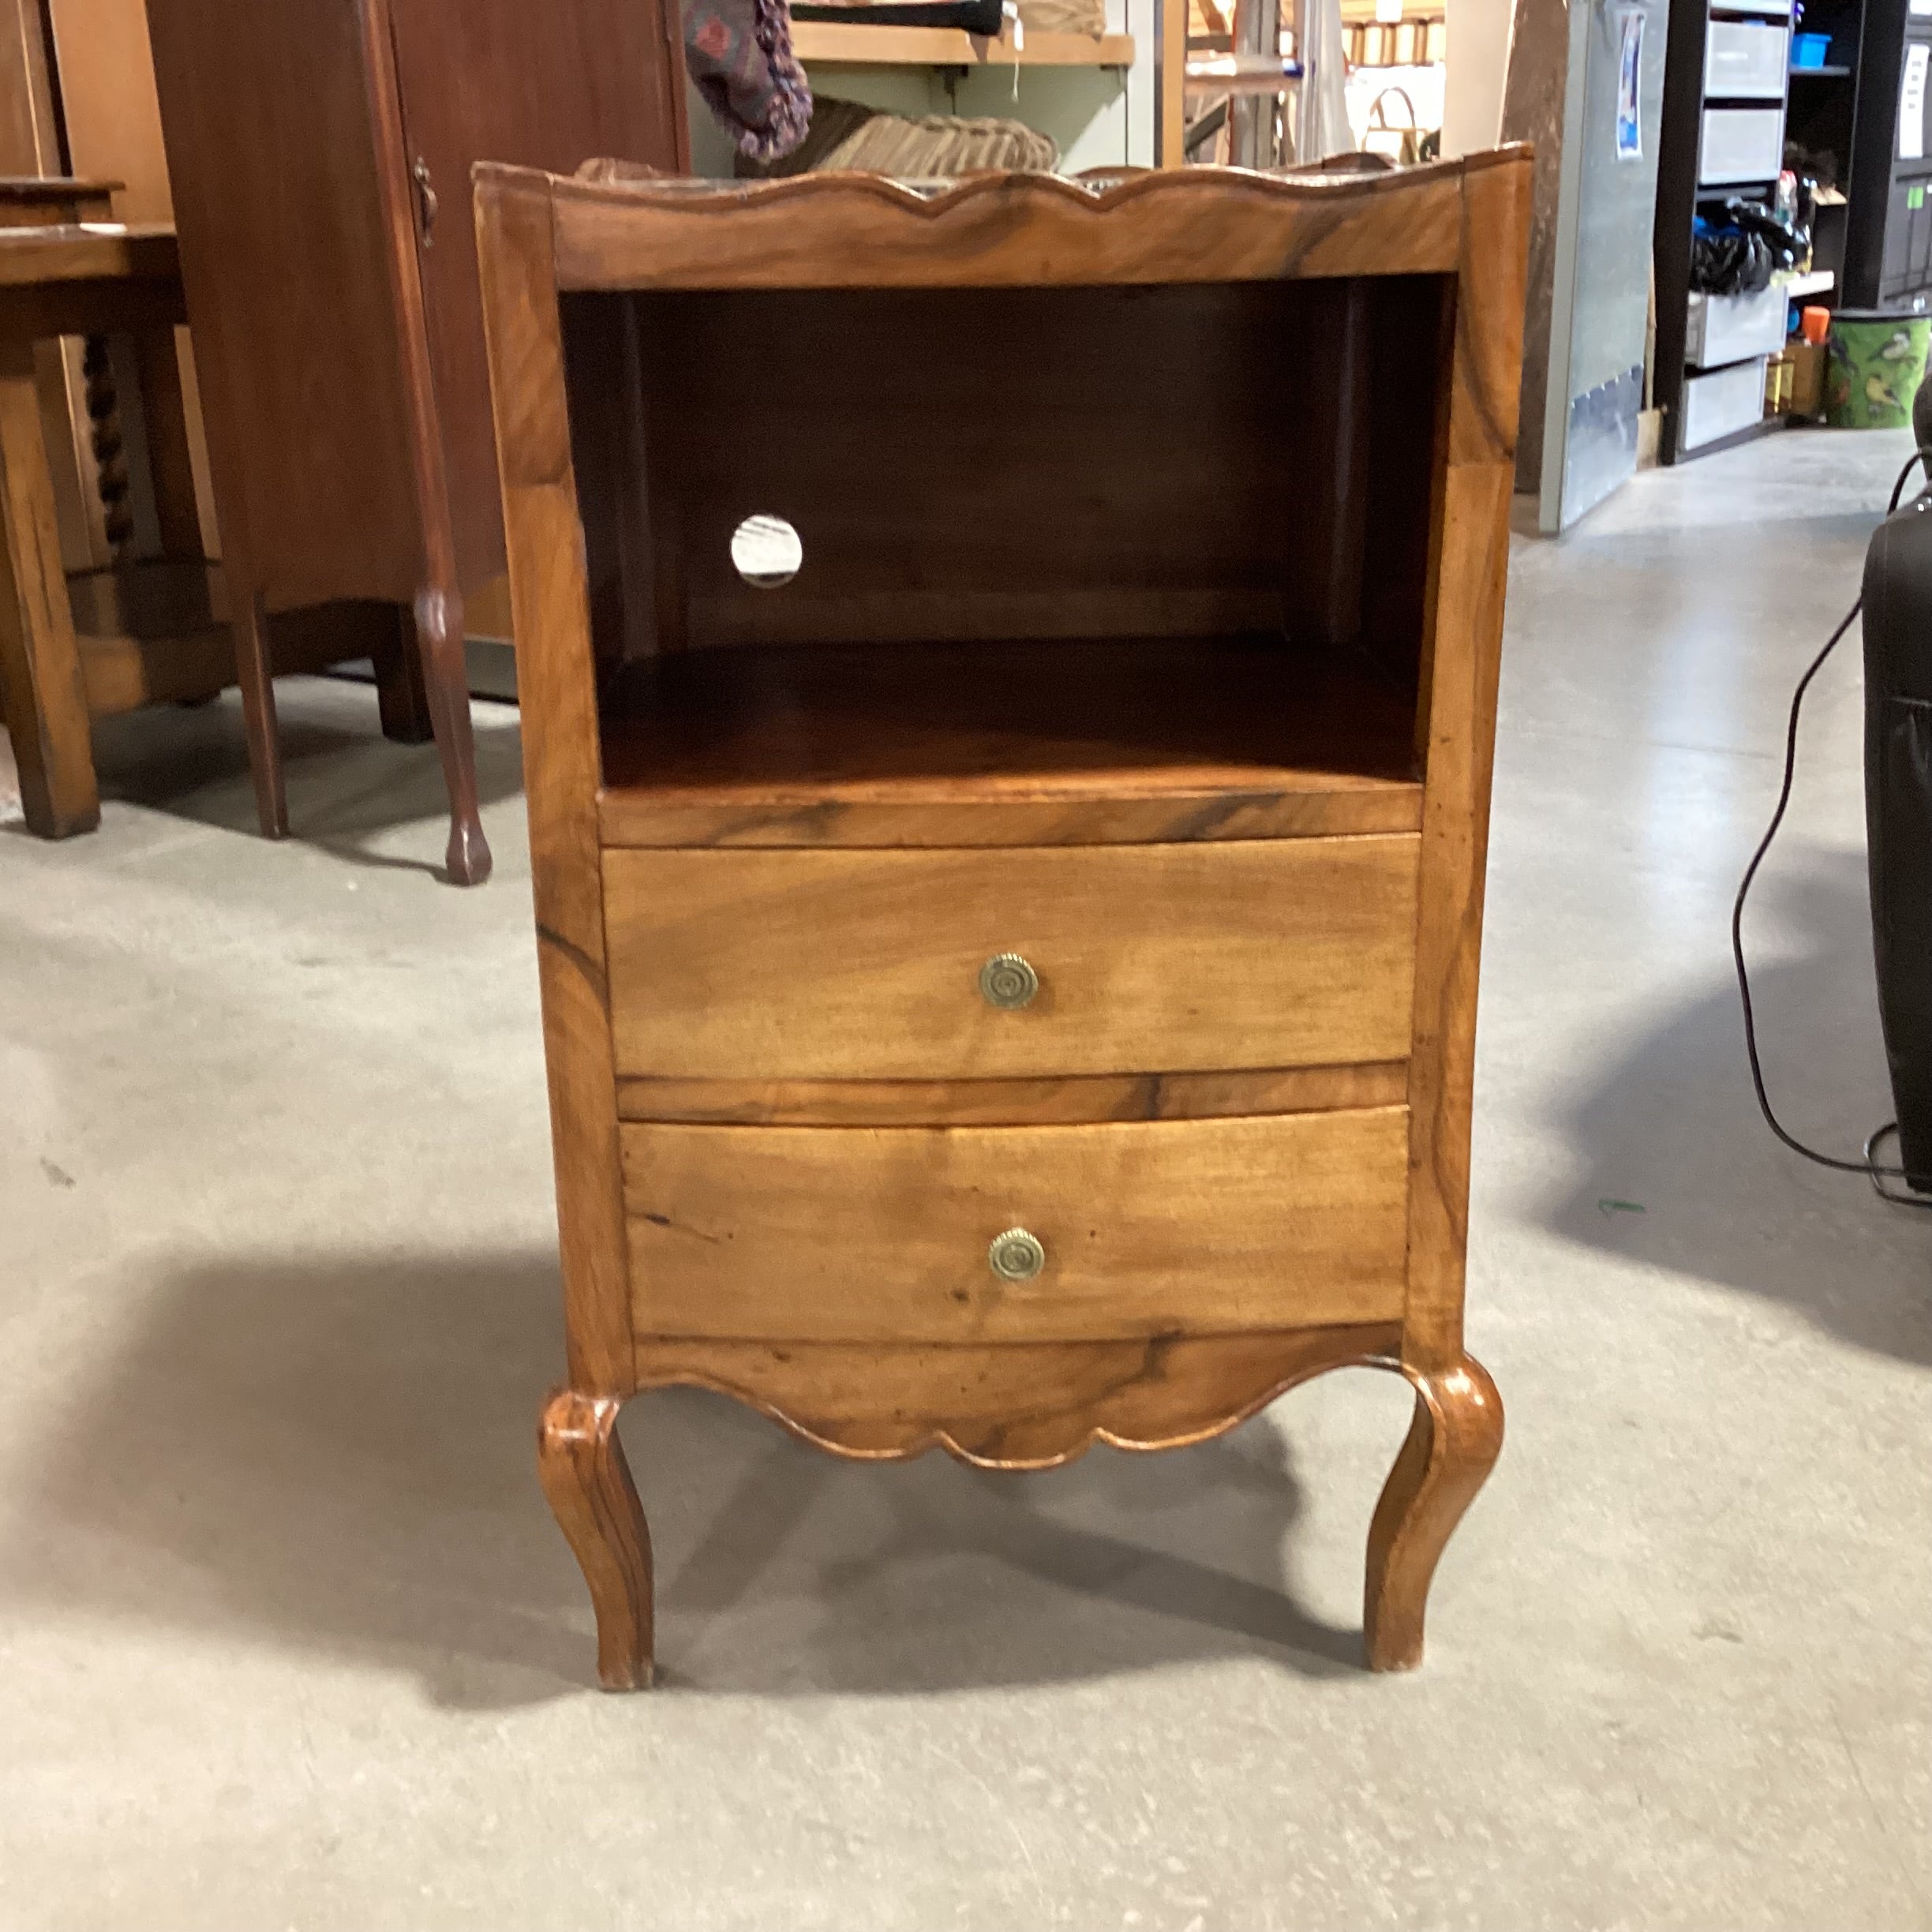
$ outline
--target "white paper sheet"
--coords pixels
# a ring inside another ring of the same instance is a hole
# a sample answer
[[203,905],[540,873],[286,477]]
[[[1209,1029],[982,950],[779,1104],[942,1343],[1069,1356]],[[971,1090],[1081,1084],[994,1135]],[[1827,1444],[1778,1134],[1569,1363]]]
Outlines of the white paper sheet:
[[1904,160],[1924,158],[1924,106],[1929,65],[1932,65],[1932,47],[1923,42],[1908,45],[1902,80],[1898,121],[1897,157]]

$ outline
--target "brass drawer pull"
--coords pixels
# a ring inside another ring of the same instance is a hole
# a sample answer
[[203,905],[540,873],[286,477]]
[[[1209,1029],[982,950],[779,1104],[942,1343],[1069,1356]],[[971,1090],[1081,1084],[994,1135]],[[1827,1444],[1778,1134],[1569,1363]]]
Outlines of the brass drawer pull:
[[1032,1280],[1040,1273],[1046,1262],[1045,1248],[1037,1237],[1024,1228],[1014,1227],[995,1237],[988,1251],[988,1261],[993,1272],[1003,1280],[1017,1282]]
[[1028,1006],[1039,991],[1039,979],[1035,969],[1022,956],[1013,953],[1001,953],[987,960],[979,974],[979,990],[988,1004],[1000,1010],[1016,1010]]

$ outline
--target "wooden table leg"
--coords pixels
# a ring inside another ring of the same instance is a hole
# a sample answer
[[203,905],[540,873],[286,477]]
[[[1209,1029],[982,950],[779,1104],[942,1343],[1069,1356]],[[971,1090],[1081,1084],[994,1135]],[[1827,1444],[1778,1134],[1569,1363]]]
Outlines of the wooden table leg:
[[410,613],[398,605],[393,608],[395,620],[372,644],[372,660],[376,683],[380,728],[385,738],[397,743],[415,744],[429,742],[436,734],[421,659]]
[[4,544],[0,545],[0,699],[13,743],[28,826],[42,837],[59,837],[94,829],[99,821],[99,796],[92,753],[89,717],[63,570],[52,480],[42,427],[32,343],[0,343],[0,517],[4,522]]
[[420,590],[414,607],[427,696],[451,807],[451,832],[446,851],[446,867],[451,882],[465,886],[483,884],[490,874],[493,859],[481,824],[469,693],[461,597],[454,588],[430,585]]

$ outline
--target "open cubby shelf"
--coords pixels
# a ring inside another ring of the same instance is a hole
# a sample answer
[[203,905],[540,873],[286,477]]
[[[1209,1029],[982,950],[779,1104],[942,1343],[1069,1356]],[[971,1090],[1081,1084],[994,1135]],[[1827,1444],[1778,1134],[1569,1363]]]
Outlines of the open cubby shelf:
[[1099,837],[1197,837],[1413,829],[1419,821],[1421,787],[1414,747],[1413,697],[1360,658],[1260,638],[1133,638],[717,649],[631,664],[611,683],[604,702],[602,825],[612,842],[816,842],[863,832],[865,820],[918,807],[911,842],[1001,843],[1040,822]]
[[[1030,839],[1123,842],[1415,830],[1421,814],[1416,753],[1453,301],[1447,277],[1417,275],[1101,285],[665,291],[566,299],[566,353],[586,373],[573,429],[600,673],[603,836],[616,844],[1020,844]],[[734,567],[734,533],[756,518],[791,525],[799,549],[790,579],[773,586]],[[612,368],[633,401],[612,409]]]

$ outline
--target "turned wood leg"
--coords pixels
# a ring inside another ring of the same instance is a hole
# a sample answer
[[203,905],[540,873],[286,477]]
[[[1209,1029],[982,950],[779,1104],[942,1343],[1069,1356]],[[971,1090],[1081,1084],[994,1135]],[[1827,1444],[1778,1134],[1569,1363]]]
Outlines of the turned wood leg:
[[462,599],[454,590],[429,586],[418,593],[414,607],[417,636],[429,707],[451,807],[451,828],[445,857],[451,881],[465,886],[481,884],[489,877],[492,859],[481,826],[463,636]]
[[654,1671],[652,1556],[647,1526],[616,1429],[620,1402],[615,1397],[587,1395],[567,1388],[554,1392],[544,1410],[538,1433],[539,1475],[551,1507],[579,1563],[592,1596],[597,1626],[600,1679],[607,1690],[648,1688]]
[[99,822],[99,797],[92,751],[90,719],[61,555],[54,485],[42,425],[32,344],[16,343],[0,346],[0,519],[4,521],[4,544],[0,545],[0,710],[11,735],[27,823],[32,832],[51,839],[93,829]]
[[1369,1664],[1375,1670],[1413,1669],[1422,1661],[1426,1599],[1436,1563],[1458,1522],[1488,1475],[1501,1447],[1504,1424],[1500,1398],[1488,1372],[1471,1357],[1448,1368],[1429,1372],[1404,1368],[1417,1393],[1412,1426],[1383,1491],[1374,1515],[1368,1540],[1364,1627]]
[[424,672],[422,654],[409,629],[407,617],[399,609],[395,626],[385,625],[372,642],[372,657],[377,690],[380,727],[384,737],[394,742],[412,744],[428,743],[435,735]]
[[230,559],[223,560],[232,603],[238,679],[241,688],[248,754],[261,834],[276,841],[287,836],[289,824],[269,652],[268,620],[261,594],[247,588],[248,578]]

